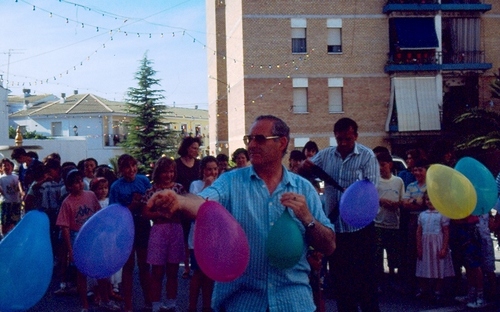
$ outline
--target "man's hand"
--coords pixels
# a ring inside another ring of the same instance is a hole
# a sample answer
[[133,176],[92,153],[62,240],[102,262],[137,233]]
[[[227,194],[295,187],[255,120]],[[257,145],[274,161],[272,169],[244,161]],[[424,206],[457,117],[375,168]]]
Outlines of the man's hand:
[[283,194],[280,200],[281,204],[292,209],[295,215],[305,226],[314,220],[314,219],[307,205],[306,201],[305,196],[295,193],[289,192]]
[[153,207],[153,206],[165,216],[165,217],[170,218],[176,211],[180,209],[179,201],[175,192],[171,190],[163,190],[158,192],[157,192],[148,200],[147,205],[148,210]]

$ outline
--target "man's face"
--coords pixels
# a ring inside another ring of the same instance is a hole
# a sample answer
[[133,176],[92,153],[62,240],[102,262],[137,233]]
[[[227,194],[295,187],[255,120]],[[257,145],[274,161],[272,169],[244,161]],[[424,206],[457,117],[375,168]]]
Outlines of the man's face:
[[[248,149],[250,160],[253,165],[260,165],[273,162],[277,160],[281,161],[283,153],[283,150],[286,144],[286,138],[280,137],[281,138],[265,140],[264,142],[258,143],[255,139],[248,143]],[[250,131],[250,135],[262,135],[266,137],[273,136],[272,129],[273,125],[273,121],[269,120],[260,120],[253,124]]]
[[357,141],[358,134],[350,127],[347,131],[343,131],[335,132],[334,134],[338,145],[337,150],[341,153],[349,153],[353,151],[355,144],[356,139]]

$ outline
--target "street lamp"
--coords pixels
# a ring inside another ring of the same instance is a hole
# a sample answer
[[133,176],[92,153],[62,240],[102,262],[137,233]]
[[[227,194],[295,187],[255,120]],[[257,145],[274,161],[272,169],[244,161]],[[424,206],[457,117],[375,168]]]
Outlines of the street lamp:
[[75,125],[73,128],[74,135],[77,136],[78,136],[78,127]]

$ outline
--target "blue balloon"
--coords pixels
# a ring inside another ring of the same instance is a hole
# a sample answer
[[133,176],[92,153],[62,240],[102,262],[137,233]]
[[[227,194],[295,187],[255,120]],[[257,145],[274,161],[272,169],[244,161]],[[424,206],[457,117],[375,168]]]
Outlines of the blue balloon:
[[128,208],[117,204],[112,204],[96,213],[87,220],[78,233],[73,246],[73,256],[75,264],[79,271],[90,277],[98,278],[105,278],[110,276],[117,272],[127,261],[131,253],[134,240],[134,225],[132,216]]
[[374,184],[367,179],[358,181],[357,181],[348,187],[341,197],[339,208],[340,216],[344,222],[356,227],[362,227],[367,225],[375,219],[379,208],[379,198],[377,190]]
[[477,196],[477,202],[472,214],[476,216],[488,213],[495,205],[498,197],[498,193],[495,178],[488,168],[483,165],[482,163],[471,157],[464,157],[459,160],[455,166],[455,169],[467,177],[475,189]]
[[30,211],[24,217],[5,237],[0,243],[0,311],[5,312],[27,310],[36,304],[44,295],[51,281],[53,270],[53,256],[49,232],[49,219],[45,213],[38,211]]

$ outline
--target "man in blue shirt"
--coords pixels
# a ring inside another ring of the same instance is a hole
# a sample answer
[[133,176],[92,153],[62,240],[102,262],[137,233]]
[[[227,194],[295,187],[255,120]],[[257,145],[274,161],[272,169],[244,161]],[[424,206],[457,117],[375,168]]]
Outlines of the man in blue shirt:
[[[358,304],[362,311],[379,312],[376,282],[374,278],[376,246],[375,241],[375,230],[373,222],[363,227],[350,225],[339,216],[338,205],[342,192],[331,185],[325,183],[326,213],[333,222],[337,240],[337,248],[335,252],[329,259],[331,272],[333,277],[338,312],[345,312],[358,311]],[[346,188],[358,180],[367,179],[376,185],[380,179],[379,164],[372,150],[367,147],[356,142],[358,135],[358,127],[356,122],[349,118],[341,118],[334,125],[334,135],[337,142],[337,146],[327,148],[320,151],[303,165],[306,169],[316,165],[322,169],[341,186]]]
[[[230,171],[220,176],[211,186],[206,188],[197,196],[182,197],[168,192],[171,211],[180,209],[195,218],[200,205],[207,199],[218,201],[233,215],[245,231],[250,247],[250,262],[244,274],[232,282],[216,283],[214,290],[212,304],[215,311],[295,311],[299,312],[315,311],[308,275],[310,267],[306,259],[307,245],[329,256],[335,249],[335,236],[330,223],[323,211],[319,197],[313,187],[308,181],[286,169],[282,163],[289,141],[289,127],[281,120],[273,115],[259,116],[252,125],[250,134],[244,137],[248,150],[252,166]],[[265,251],[265,243],[271,228],[287,207],[301,231],[305,244],[301,259],[292,268],[284,269],[271,266]]]

